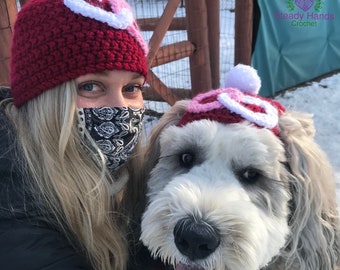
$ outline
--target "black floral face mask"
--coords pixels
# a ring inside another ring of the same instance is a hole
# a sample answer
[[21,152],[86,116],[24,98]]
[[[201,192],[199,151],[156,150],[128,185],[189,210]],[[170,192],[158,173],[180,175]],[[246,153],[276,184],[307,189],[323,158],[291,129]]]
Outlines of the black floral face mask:
[[144,109],[137,109],[126,107],[100,107],[98,108],[78,108],[78,128],[81,135],[84,136],[85,129],[88,131],[90,135],[104,155],[106,160],[106,165],[109,170],[113,171],[123,164],[128,159],[137,143],[142,129],[143,121]]

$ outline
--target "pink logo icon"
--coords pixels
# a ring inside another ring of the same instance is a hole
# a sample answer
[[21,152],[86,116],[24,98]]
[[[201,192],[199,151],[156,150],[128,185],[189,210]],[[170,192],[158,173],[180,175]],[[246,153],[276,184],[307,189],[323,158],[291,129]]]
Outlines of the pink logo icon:
[[308,10],[314,5],[315,0],[295,0],[295,5],[301,9],[306,12]]

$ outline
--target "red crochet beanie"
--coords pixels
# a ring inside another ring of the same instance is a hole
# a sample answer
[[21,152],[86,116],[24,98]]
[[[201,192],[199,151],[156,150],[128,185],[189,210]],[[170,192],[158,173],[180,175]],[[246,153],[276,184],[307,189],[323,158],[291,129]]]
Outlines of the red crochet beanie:
[[145,77],[147,76],[147,69],[146,56],[148,51],[147,45],[143,39],[129,5],[123,0],[30,0],[19,12],[15,23],[11,55],[11,88],[14,104],[18,107],[45,91],[71,79],[74,79],[82,75],[108,70],[125,70],[139,73]]
[[261,84],[261,82],[256,70],[249,66],[240,64],[231,69],[227,75],[225,88],[214,90],[199,94],[191,100],[187,107],[185,112],[177,126],[183,126],[191,122],[206,119],[226,124],[232,124],[247,121],[258,127],[270,129],[275,135],[279,136],[278,122],[278,118],[286,109],[278,102],[268,98],[260,97],[258,94]]

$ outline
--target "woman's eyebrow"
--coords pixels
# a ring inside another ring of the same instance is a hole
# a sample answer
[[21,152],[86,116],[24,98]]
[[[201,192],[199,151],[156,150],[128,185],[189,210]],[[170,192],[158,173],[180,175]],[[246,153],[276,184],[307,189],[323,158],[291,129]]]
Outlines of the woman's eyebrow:
[[[95,74],[100,76],[104,76],[106,77],[111,75],[109,70],[103,70],[105,71],[100,71],[93,74]],[[144,76],[138,73],[134,73],[131,78],[132,79],[140,79],[144,78]]]
[[144,79],[144,76],[140,74],[137,73],[133,75],[132,79]]
[[92,74],[94,74],[102,76],[109,76],[109,71],[107,70],[103,70],[105,71],[99,71]]

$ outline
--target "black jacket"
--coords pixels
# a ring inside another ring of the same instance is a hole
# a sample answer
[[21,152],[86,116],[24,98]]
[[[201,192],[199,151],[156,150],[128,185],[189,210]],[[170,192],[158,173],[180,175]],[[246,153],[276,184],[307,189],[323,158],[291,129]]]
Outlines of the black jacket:
[[15,146],[16,138],[12,131],[7,119],[1,111],[0,114],[0,270],[18,270],[22,269],[27,270],[60,270],[91,269],[90,265],[82,252],[73,247],[51,219],[47,218],[49,212],[44,210],[44,205],[37,200],[33,195],[36,191],[31,188],[26,183],[31,180],[27,177],[23,177],[18,161],[21,157],[16,154]]

